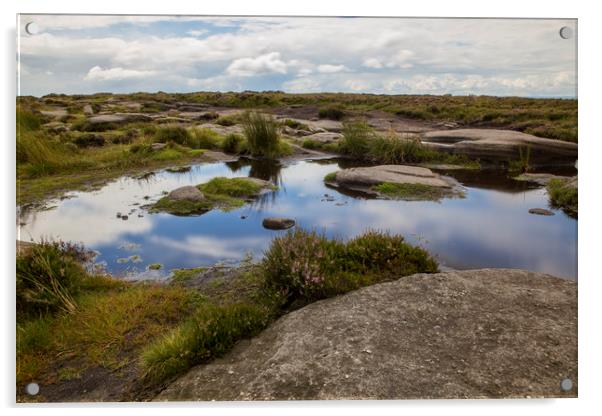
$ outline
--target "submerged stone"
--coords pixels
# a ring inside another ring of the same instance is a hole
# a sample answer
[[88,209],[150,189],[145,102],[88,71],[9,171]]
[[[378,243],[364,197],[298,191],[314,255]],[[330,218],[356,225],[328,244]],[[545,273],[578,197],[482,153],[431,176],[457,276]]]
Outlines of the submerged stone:
[[283,230],[288,229],[292,227],[296,224],[294,220],[289,218],[277,217],[270,217],[264,219],[262,223],[263,227],[267,229],[276,230]]
[[537,215],[550,216],[556,215],[551,211],[546,209],[540,208],[532,208],[528,210],[529,213]]

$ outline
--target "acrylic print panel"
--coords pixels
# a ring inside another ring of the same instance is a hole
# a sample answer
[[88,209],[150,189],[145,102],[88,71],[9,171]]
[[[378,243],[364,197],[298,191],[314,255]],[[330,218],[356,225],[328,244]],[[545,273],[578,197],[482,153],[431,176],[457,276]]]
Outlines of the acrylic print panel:
[[521,19],[20,15],[18,21],[17,174],[18,247],[16,273],[18,402],[119,401],[494,398],[577,397],[577,168],[576,19]]

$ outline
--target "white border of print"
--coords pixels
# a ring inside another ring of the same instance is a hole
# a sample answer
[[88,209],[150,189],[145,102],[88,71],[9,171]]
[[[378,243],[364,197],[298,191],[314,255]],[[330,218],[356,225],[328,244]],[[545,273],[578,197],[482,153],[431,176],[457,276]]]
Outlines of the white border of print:
[[[504,415],[511,412],[552,415],[588,414],[601,407],[599,401],[601,336],[599,330],[601,278],[597,272],[600,223],[599,207],[600,197],[596,156],[602,155],[602,138],[595,122],[599,120],[601,96],[599,74],[601,66],[598,41],[602,38],[600,16],[596,11],[594,2],[572,2],[552,0],[541,2],[518,0],[491,2],[463,0],[443,1],[393,2],[389,0],[372,0],[363,2],[311,0],[292,2],[269,0],[264,1],[224,0],[213,2],[174,0],[166,2],[125,2],[121,0],[104,0],[100,2],[23,0],[18,3],[2,2],[2,45],[6,64],[1,67],[5,94],[0,102],[4,137],[1,141],[3,161],[1,171],[3,183],[2,223],[5,227],[0,253],[5,271],[3,275],[2,306],[5,323],[1,341],[3,372],[1,381],[2,403],[10,412],[31,413],[41,411],[48,415],[106,415],[108,406],[113,414],[142,412],[146,415],[164,415],[166,411],[182,415],[204,413],[238,414],[243,410],[246,415],[327,413],[338,411],[359,415],[374,410],[384,414],[419,412],[423,414],[469,415],[473,414]],[[579,226],[579,399],[531,400],[503,400],[354,402],[232,403],[49,405],[41,407],[15,406],[14,367],[15,326],[14,318],[14,271],[15,237],[15,160],[14,156],[16,72],[15,14],[25,13],[177,14],[230,15],[285,15],[368,16],[516,17],[579,18],[579,83],[580,183],[581,193]]]

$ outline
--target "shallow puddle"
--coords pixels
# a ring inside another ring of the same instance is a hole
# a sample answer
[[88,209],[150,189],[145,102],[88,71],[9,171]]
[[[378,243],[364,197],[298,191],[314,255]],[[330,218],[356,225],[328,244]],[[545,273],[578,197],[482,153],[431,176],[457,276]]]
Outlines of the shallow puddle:
[[[323,180],[325,175],[340,169],[344,162],[335,160],[301,161],[282,167],[276,163],[240,162],[197,165],[185,173],[158,172],[143,179],[124,177],[94,192],[72,192],[69,199],[50,201],[51,210],[21,212],[20,240],[51,238],[80,242],[99,252],[96,262],[104,263],[107,270],[116,275],[132,278],[163,278],[173,269],[240,261],[248,253],[259,259],[273,237],[283,231],[270,231],[262,227],[263,217],[282,216],[294,218],[300,227],[322,229],[327,235],[349,238],[369,228],[387,230],[404,235],[408,241],[423,246],[438,259],[443,268],[462,269],[492,267],[522,268],[576,280],[577,266],[577,221],[556,210],[554,216],[540,216],[527,213],[530,208],[548,208],[547,196],[544,188],[535,188],[506,178],[503,172],[490,171],[472,172],[450,172],[466,189],[466,199],[447,199],[440,202],[417,202],[376,200],[341,194],[325,186]],[[200,216],[180,217],[167,214],[150,214],[140,207],[159,199],[163,192],[182,186],[203,183],[216,176],[252,176],[275,181],[281,188],[252,204],[229,212],[215,210]],[[148,266],[157,263],[164,265],[161,270],[149,270]]]

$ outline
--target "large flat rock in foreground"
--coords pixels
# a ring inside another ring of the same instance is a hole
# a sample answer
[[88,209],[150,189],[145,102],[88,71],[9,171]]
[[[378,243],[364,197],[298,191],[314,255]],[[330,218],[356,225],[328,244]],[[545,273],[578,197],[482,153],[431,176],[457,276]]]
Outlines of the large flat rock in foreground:
[[[521,270],[499,269],[483,269],[432,274],[418,274],[361,289],[342,296],[317,302],[282,317],[254,339],[240,343],[224,357],[206,365],[197,366],[170,385],[156,400],[249,400],[470,398],[521,397],[576,397],[577,390],[577,282]],[[560,389],[561,379],[572,379],[573,387],[568,393]]]
[[422,135],[423,142],[433,147],[454,153],[466,155],[473,158],[480,158],[486,160],[518,160],[520,156],[520,149],[529,147],[531,152],[530,157],[532,163],[572,163],[577,159],[578,151],[578,144],[569,142],[544,138],[516,131],[508,130],[484,129],[459,129],[457,130],[444,130],[427,132]]

